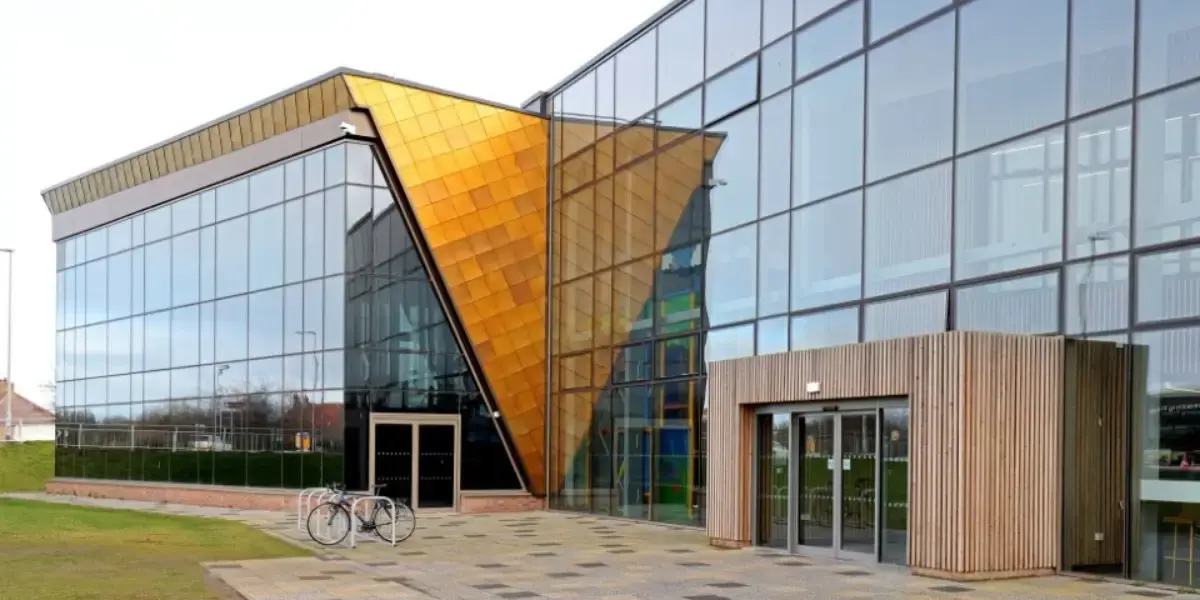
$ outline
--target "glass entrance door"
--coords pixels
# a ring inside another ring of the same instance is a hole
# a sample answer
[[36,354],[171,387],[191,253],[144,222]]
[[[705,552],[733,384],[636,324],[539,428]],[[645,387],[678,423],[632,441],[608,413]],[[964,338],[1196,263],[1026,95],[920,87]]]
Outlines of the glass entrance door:
[[386,484],[379,494],[406,502],[418,509],[455,509],[459,488],[459,471],[458,450],[461,446],[457,416],[376,414],[371,417],[370,481],[373,486]]
[[840,494],[840,547],[842,551],[866,554],[875,554],[876,524],[876,475],[878,446],[876,431],[877,419],[874,413],[839,415],[840,462],[841,469]]

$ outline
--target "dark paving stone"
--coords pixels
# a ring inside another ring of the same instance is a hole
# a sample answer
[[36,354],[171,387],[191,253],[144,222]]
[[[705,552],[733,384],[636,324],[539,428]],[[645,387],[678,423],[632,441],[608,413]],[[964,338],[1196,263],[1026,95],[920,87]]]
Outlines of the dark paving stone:
[[486,536],[482,534],[481,534],[467,534],[463,537],[470,538],[482,538]]
[[408,551],[406,552],[401,552],[400,555],[403,556],[423,556],[427,554],[423,551]]
[[575,577],[581,577],[581,573],[571,572],[552,572],[547,574],[548,577],[556,579],[559,579]]
[[854,577],[867,576],[872,574],[866,571],[858,570],[849,570],[847,571],[842,571],[836,572],[836,574],[845,576],[850,577]]
[[629,546],[627,544],[611,543],[607,544],[600,544],[599,547],[610,548],[625,548]]
[[700,562],[683,562],[678,565],[685,567],[707,567],[712,566],[708,563]]
[[366,566],[375,567],[397,566],[399,563],[395,561],[387,561],[385,562],[374,562],[366,563],[365,562]]
[[543,547],[551,547],[560,546],[561,544],[557,542],[541,542],[533,545]]
[[220,564],[214,564],[208,565],[208,569],[240,569],[245,568],[240,564],[222,563]]
[[376,582],[387,583],[407,583],[409,579],[402,577],[377,577],[372,580]]
[[793,560],[788,561],[783,561],[776,563],[778,566],[793,567],[809,566],[811,564],[803,561]]
[[499,563],[483,563],[475,565],[479,568],[490,569],[503,568],[507,566],[507,565]]
[[346,570],[335,570],[321,571],[321,574],[326,575],[346,575],[355,574],[355,571],[351,570]]
[[443,536],[437,535],[431,535],[429,536],[423,536],[422,535],[423,539],[432,540],[436,540],[447,539]]
[[616,549],[607,551],[611,554],[631,554],[635,552],[634,550],[630,549]]
[[584,563],[577,563],[576,566],[583,568],[596,568],[603,567],[607,566],[606,563],[598,562],[586,562]]
[[524,591],[515,591],[513,592],[506,592],[497,594],[498,597],[512,600],[527,598],[532,598],[541,597],[540,595],[532,592]]
[[509,587],[504,584],[496,583],[487,583],[474,585],[472,587],[482,590],[489,590],[504,589]]
[[944,586],[939,586],[928,588],[932,591],[947,593],[963,593],[973,591],[973,588],[955,585],[946,585]]
[[685,596],[685,600],[732,600],[729,598],[724,596],[720,596],[716,595],[707,594],[705,595]]
[[1170,596],[1173,594],[1157,591],[1143,590],[1127,591],[1126,594],[1150,598],[1165,598]]
[[550,557],[557,556],[557,553],[553,552],[536,552],[532,553],[529,553],[528,556],[535,557]]
[[600,539],[612,540],[615,539],[623,539],[623,536],[619,535],[611,534],[613,535],[602,535],[597,537]]
[[537,537],[537,535],[532,533],[527,533],[525,534],[518,534],[514,537],[527,538]]
[[736,582],[717,582],[708,584],[710,587],[714,587],[724,589],[733,589],[745,587],[748,587],[747,584]]
[[532,533],[532,530],[524,529],[520,529],[518,530],[513,530],[514,535],[515,534],[525,534]]
[[349,559],[342,556],[334,554],[321,554],[323,555],[318,555],[318,559],[324,561],[331,561],[329,562],[338,561],[344,561]]
[[674,549],[668,549],[667,552],[670,553],[679,554],[690,553],[694,553],[695,551],[691,549],[681,549],[678,548]]
[[297,578],[301,581],[328,581],[334,579],[330,576],[326,575],[314,575],[310,576],[300,576]]

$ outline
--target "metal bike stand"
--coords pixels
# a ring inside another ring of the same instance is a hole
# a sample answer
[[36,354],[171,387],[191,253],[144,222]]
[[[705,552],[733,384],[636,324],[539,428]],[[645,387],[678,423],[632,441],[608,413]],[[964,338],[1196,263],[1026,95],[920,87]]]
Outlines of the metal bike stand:
[[[391,508],[392,519],[391,528],[391,534],[388,540],[391,546],[395,548],[396,542],[396,521],[398,518],[397,506],[393,500],[385,496],[357,496],[353,502],[350,509],[351,521],[351,526],[349,538],[349,544],[351,548],[356,548],[356,536],[358,529],[354,522],[358,507],[360,503],[364,503],[364,510],[368,507],[373,509],[376,502],[386,502]],[[366,539],[370,541],[378,541],[368,536]],[[377,540],[382,544],[385,540]]]
[[306,520],[311,511],[316,505],[312,501],[314,497],[322,492],[327,491],[327,488],[315,487],[313,488],[306,488],[300,491],[297,497],[296,509],[297,519],[297,530],[302,532],[306,531]]

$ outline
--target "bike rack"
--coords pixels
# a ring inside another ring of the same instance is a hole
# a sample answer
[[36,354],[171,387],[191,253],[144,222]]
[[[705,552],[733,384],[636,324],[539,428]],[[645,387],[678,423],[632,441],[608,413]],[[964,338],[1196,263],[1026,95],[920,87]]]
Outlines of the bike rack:
[[296,511],[297,519],[297,530],[302,532],[306,531],[306,520],[311,511],[315,506],[321,503],[312,501],[319,495],[323,495],[324,492],[328,492],[328,488],[318,487],[313,488],[306,488],[300,491],[297,497]]
[[[382,501],[391,506],[392,521],[391,526],[391,534],[389,537],[390,545],[395,548],[396,542],[396,522],[399,518],[397,508],[395,502],[391,499],[385,496],[359,496],[354,499],[350,510],[351,520],[351,528],[349,537],[350,547],[355,549],[356,545],[356,536],[359,528],[354,522],[355,517],[360,503],[365,503],[364,510],[368,507],[373,508],[373,503]],[[373,538],[368,536],[365,538],[371,541],[377,541]],[[379,543],[384,543],[381,539]]]

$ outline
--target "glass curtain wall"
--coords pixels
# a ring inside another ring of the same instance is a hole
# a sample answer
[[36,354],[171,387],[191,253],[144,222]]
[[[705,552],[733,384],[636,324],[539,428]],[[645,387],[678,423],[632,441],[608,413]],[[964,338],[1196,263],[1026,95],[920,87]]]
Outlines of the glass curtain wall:
[[463,488],[519,488],[519,483],[453,337],[384,177],[367,144],[341,144],[279,164],[58,243],[57,392],[57,476],[293,488],[343,481],[357,490],[366,485],[367,415],[371,410],[463,413]]
[[[1195,116],[1200,110],[1200,63],[1191,49],[1200,29],[1200,8],[1170,0],[826,0],[692,0],[555,92],[552,101],[552,395],[549,406],[553,505],[563,508],[616,514],[631,497],[650,504],[654,520],[658,470],[645,468],[641,497],[613,491],[632,483],[613,450],[613,401],[627,385],[649,387],[647,419],[660,426],[658,390],[690,382],[687,455],[694,470],[703,463],[705,361],[959,329],[1070,335],[1136,344],[1147,357],[1133,407],[1140,416],[1135,451],[1141,479],[1159,482],[1135,491],[1135,502],[1157,506],[1138,526],[1136,576],[1153,580],[1166,578],[1172,527],[1161,515],[1196,525],[1200,492],[1161,480],[1190,466],[1188,399],[1200,394],[1200,353],[1188,337],[1200,321],[1200,212],[1192,177],[1200,147]],[[703,469],[688,473],[689,523],[703,522]],[[656,369],[670,347],[689,349],[686,373]],[[663,445],[651,434],[639,448],[653,468]],[[1164,397],[1179,407],[1163,413]]]

